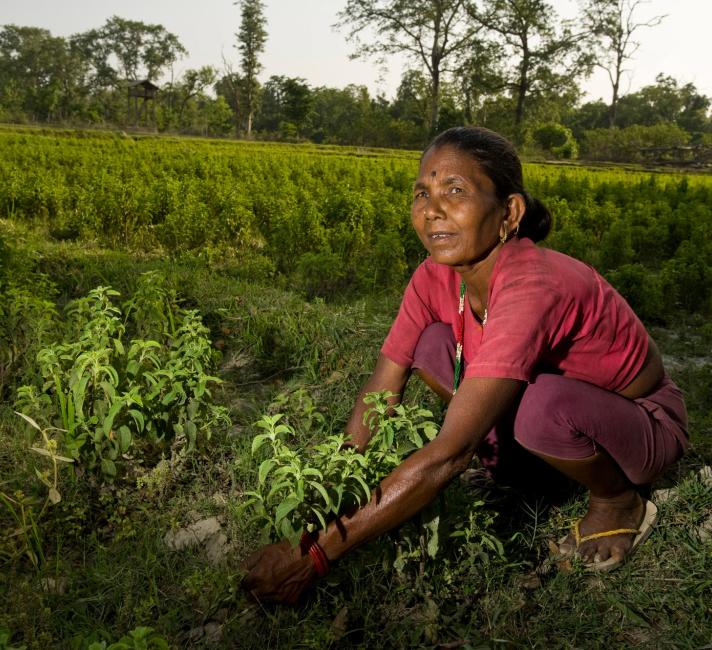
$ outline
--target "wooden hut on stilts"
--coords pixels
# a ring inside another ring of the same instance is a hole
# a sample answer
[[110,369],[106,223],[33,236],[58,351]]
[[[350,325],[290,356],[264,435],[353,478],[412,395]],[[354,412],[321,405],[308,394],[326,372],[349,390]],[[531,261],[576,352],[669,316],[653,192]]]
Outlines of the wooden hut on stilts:
[[155,102],[159,87],[154,84],[148,79],[141,80],[129,81],[127,85],[128,109],[127,115],[129,125],[136,127],[142,126],[146,127],[153,126],[155,129],[156,119]]

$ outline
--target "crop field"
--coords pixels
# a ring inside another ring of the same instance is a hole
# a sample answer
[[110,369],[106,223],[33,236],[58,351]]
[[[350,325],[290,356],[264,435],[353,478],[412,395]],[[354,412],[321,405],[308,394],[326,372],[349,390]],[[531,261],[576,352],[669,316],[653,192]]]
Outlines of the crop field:
[[712,479],[703,468],[712,464],[712,176],[529,163],[524,166],[527,188],[551,208],[555,224],[546,244],[596,266],[632,304],[660,346],[668,371],[687,396],[692,446],[685,458],[654,487],[662,518],[653,535],[621,570],[601,576],[586,573],[579,564],[551,560],[549,543],[558,539],[585,510],[583,494],[573,490],[562,499],[479,483],[468,472],[413,521],[342,559],[296,607],[255,603],[241,588],[242,562],[264,542],[298,535],[359,502],[391,467],[435,435],[444,411],[434,396],[414,380],[401,410],[389,418],[381,396],[372,397],[380,437],[365,459],[343,447],[343,428],[358,390],[370,372],[410,274],[425,255],[410,225],[409,208],[418,161],[417,152],[142,136],[118,133],[1,127],[0,132],[0,603],[0,648],[495,648],[703,648],[712,645]]

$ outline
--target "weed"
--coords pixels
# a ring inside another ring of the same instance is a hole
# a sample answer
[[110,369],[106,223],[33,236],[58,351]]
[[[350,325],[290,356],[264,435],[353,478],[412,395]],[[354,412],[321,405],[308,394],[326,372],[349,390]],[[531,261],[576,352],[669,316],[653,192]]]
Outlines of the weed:
[[11,496],[0,490],[0,501],[9,512],[17,528],[6,531],[3,535],[3,553],[9,555],[8,560],[12,561],[25,555],[36,569],[45,561],[44,547],[41,529],[41,521],[48,507],[59,503],[61,499],[59,488],[59,463],[72,464],[74,460],[57,454],[57,441],[49,436],[49,429],[43,429],[31,418],[26,415],[18,413],[32,428],[41,433],[41,446],[30,446],[30,451],[49,460],[51,468],[42,470],[35,468],[35,478],[48,489],[45,498],[39,502],[33,496],[25,494],[22,490],[16,490]]

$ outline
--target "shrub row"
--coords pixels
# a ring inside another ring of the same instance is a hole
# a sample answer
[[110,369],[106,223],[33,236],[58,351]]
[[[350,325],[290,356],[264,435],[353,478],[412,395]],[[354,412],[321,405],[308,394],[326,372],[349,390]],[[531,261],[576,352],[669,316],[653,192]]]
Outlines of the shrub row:
[[[366,294],[378,289],[401,286],[425,254],[409,220],[410,188],[418,166],[416,154],[366,151],[350,148],[217,142],[182,139],[108,137],[101,135],[0,130],[0,144],[6,153],[0,162],[0,216],[46,228],[54,239],[94,240],[114,248],[163,253],[173,258],[196,255],[242,279],[282,283],[311,297]],[[550,206],[555,221],[548,245],[590,262],[607,275],[645,317],[662,321],[678,310],[710,312],[712,252],[705,233],[709,229],[712,180],[702,175],[659,174],[527,164],[525,172],[529,190]]]

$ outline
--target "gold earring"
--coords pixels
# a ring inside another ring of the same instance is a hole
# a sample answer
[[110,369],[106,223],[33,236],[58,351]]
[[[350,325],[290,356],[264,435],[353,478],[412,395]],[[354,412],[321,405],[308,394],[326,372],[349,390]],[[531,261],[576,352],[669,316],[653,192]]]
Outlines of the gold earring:
[[519,223],[518,223],[515,228],[514,235],[516,237],[518,237],[519,229]]
[[508,232],[507,234],[506,230],[504,234],[500,236],[500,243],[503,244],[507,242],[508,236]]

